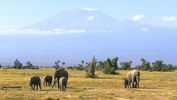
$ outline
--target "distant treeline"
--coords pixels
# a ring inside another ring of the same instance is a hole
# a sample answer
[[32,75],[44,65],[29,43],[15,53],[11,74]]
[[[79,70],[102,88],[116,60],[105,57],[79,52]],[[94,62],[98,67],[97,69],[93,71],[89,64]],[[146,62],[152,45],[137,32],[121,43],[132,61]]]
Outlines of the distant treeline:
[[[97,63],[95,67],[96,70],[101,70],[105,73],[111,74],[115,74],[115,70],[125,70],[138,69],[144,71],[156,71],[169,72],[173,71],[177,69],[177,66],[175,66],[171,64],[164,64],[162,60],[156,60],[156,61],[151,63],[142,58],[141,60],[141,64],[136,66],[132,67],[132,63],[134,63],[132,61],[122,62],[120,62],[120,66],[118,66],[118,57],[117,57],[110,59],[111,58],[107,58],[107,60],[103,61],[97,61]],[[89,66],[90,63],[86,62],[85,63],[82,59],[81,63],[76,66],[69,66],[68,69],[84,70],[85,69]]]
[[[97,61],[97,60],[94,56],[91,62],[86,62],[83,60],[82,59],[81,63],[75,66],[65,66],[69,69],[82,70],[87,70],[87,71],[92,69],[93,71],[98,70],[102,71],[107,74],[116,74],[115,70],[126,70],[137,69],[145,71],[158,71],[169,72],[173,71],[177,69],[177,66],[175,66],[171,64],[164,64],[162,60],[156,60],[156,61],[151,63],[142,58],[141,60],[141,64],[136,66],[132,67],[132,61],[120,62],[119,67],[118,64],[118,57],[112,58],[107,58],[107,60],[103,61]],[[13,66],[8,66],[8,68],[23,69],[39,69],[39,66],[35,66],[29,61],[26,62],[26,65],[22,65],[22,64],[17,58],[14,62]],[[54,62],[53,68],[57,69],[64,66],[65,64],[65,62],[61,62],[60,60]],[[2,68],[2,65],[0,65],[0,68]]]

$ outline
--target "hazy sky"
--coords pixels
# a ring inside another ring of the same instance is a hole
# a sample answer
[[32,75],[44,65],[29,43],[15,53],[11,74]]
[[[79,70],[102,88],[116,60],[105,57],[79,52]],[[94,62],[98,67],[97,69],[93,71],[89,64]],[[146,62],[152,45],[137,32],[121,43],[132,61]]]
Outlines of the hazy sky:
[[100,10],[113,17],[121,19],[127,19],[136,21],[140,21],[143,23],[148,23],[158,25],[168,26],[173,27],[177,27],[177,0],[0,0],[0,29],[20,28],[40,21],[54,15],[59,12],[65,10],[69,10],[79,8],[95,8]]

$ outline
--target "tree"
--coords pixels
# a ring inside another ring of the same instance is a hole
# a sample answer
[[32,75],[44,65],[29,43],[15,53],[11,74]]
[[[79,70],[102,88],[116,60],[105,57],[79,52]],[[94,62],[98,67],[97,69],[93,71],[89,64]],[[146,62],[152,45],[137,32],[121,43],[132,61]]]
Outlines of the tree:
[[21,69],[22,67],[22,63],[20,63],[20,62],[17,58],[14,62],[14,68],[17,69]]
[[85,62],[83,61],[85,60],[81,60],[81,63],[83,66]]
[[162,64],[161,69],[161,71],[166,72],[168,71],[169,67],[167,64]]
[[27,66],[26,67],[30,69],[34,67],[33,66],[31,62],[29,60],[26,64]]
[[103,70],[105,65],[104,66],[104,62],[100,61],[98,61],[98,63],[96,67],[97,70]]
[[62,66],[66,65],[65,64],[65,62],[62,62]]
[[156,61],[153,63],[152,62],[153,68],[152,66],[153,70],[154,71],[161,71],[162,66],[163,62],[163,61],[158,60]]
[[59,63],[60,65],[60,63],[60,60],[53,62],[55,63],[54,67],[55,69],[59,69],[60,67]]
[[93,78],[95,78],[95,70],[97,62],[95,58],[94,56],[91,62],[86,69],[86,77]]
[[118,59],[118,57],[116,57],[111,60],[112,68],[113,66],[116,71],[118,68],[118,63],[117,65]]
[[144,71],[151,70],[151,68],[150,63],[145,60],[146,59],[141,58],[141,66],[140,64],[139,69]]
[[2,67],[0,64],[0,69]]
[[174,66],[170,64],[168,64],[168,69],[169,67],[168,71],[170,71],[170,72],[175,70],[175,66]]
[[121,62],[121,68],[125,70],[131,69],[131,67],[132,61],[128,61],[130,62]]
[[76,70],[84,70],[84,68],[82,64],[78,64],[76,67]]
[[112,63],[110,59],[111,58],[107,58],[107,62],[106,60],[104,63],[103,73],[108,74],[115,74],[115,67],[113,67]]

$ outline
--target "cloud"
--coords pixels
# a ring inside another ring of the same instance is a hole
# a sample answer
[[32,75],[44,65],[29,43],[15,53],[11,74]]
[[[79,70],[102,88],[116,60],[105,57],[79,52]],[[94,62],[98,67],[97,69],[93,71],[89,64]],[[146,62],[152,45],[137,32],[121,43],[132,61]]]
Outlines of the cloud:
[[94,16],[88,16],[88,20],[91,21],[96,17]]
[[176,17],[174,16],[163,16],[162,19],[164,22],[172,22],[176,21]]
[[142,15],[136,15],[132,17],[132,20],[136,22],[139,21],[141,21],[144,17],[144,15],[140,14]]
[[98,9],[94,8],[81,8],[82,10],[91,11],[96,11]]
[[54,28],[56,29],[49,30],[45,30],[31,29],[12,29],[4,30],[0,30],[0,35],[19,35],[17,34],[24,35],[43,35],[58,34],[67,34],[78,33],[82,33],[86,32],[86,30],[78,29],[66,29]]
[[144,27],[142,28],[140,29],[145,32],[149,30],[150,29]]

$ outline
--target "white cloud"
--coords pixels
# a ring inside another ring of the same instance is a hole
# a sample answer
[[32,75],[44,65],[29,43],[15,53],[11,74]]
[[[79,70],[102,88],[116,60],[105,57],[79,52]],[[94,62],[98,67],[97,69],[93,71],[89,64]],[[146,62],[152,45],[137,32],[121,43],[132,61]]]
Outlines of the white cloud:
[[82,10],[91,11],[96,11],[98,9],[94,8],[81,8]]
[[24,35],[42,35],[57,34],[67,34],[78,33],[82,33],[86,32],[86,30],[80,29],[66,29],[54,28],[56,29],[49,30],[45,30],[31,29],[12,29],[4,30],[0,30],[0,35],[19,35],[17,34]]
[[66,33],[83,33],[87,31],[85,30],[79,30],[71,29],[66,31],[68,32]]
[[164,22],[172,22],[176,21],[176,17],[174,16],[163,16],[162,19]]
[[149,30],[150,29],[143,27],[145,28],[141,28],[141,30],[145,32]]
[[141,21],[144,17],[144,15],[140,14],[142,15],[136,15],[132,17],[132,20],[136,22],[139,21]]
[[94,19],[96,17],[94,16],[88,16],[88,20],[90,21]]

